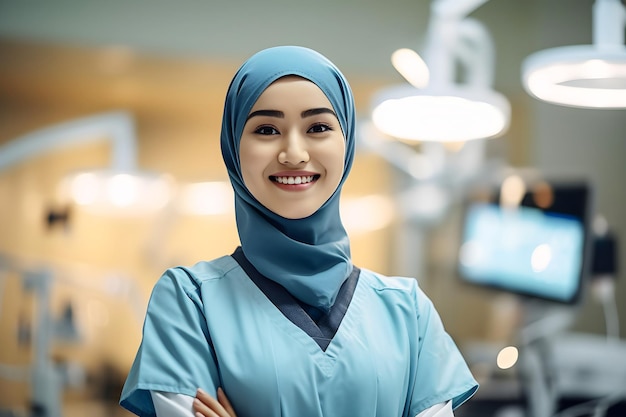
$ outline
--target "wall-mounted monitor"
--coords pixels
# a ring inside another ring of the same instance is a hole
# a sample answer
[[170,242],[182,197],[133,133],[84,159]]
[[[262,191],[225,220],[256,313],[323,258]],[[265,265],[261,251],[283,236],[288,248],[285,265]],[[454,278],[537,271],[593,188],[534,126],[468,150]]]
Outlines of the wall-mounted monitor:
[[589,243],[591,207],[591,190],[589,184],[582,183],[542,182],[540,187],[527,189],[517,204],[503,204],[499,187],[480,199],[470,200],[464,210],[464,221],[458,260],[458,269],[461,279],[470,283],[527,296],[563,303],[574,303],[579,299],[589,262]]

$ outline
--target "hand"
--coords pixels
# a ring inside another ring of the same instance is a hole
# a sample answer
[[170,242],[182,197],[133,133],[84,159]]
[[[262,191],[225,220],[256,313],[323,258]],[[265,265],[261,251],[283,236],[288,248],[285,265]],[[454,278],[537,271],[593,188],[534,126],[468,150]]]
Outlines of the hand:
[[224,392],[221,388],[217,388],[217,400],[201,389],[197,389],[196,397],[193,403],[193,408],[197,417],[236,417],[234,410]]

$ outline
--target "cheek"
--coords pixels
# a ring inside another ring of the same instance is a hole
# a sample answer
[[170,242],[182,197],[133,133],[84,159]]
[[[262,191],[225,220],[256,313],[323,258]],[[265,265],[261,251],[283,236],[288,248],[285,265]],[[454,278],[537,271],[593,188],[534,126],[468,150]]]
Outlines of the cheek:
[[240,155],[239,159],[243,180],[246,187],[250,188],[251,185],[263,177],[261,158],[245,146],[240,149]]
[[252,159],[248,161],[241,165],[241,170],[244,183],[246,187],[250,189],[263,180],[264,176],[262,167]]
[[327,153],[326,158],[327,161],[326,168],[330,175],[334,177],[339,182],[343,174],[345,166],[345,146],[344,142],[339,142],[332,147]]

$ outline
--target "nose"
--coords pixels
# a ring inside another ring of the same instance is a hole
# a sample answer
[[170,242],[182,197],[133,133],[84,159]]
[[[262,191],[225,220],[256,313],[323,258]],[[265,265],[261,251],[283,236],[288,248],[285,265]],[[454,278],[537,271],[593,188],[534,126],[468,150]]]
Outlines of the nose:
[[299,133],[290,133],[289,135],[285,136],[282,144],[282,148],[278,156],[278,159],[280,163],[285,165],[296,166],[309,161],[309,154],[307,148],[306,139],[302,137]]

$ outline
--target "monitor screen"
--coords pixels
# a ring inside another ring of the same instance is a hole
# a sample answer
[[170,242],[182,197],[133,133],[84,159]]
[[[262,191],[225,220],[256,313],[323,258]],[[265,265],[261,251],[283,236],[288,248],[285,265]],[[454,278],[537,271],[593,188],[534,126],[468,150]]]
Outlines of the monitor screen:
[[464,223],[458,259],[458,269],[462,279],[471,283],[529,296],[565,303],[572,303],[578,300],[586,265],[589,205],[589,192],[586,185],[566,185],[551,184],[552,200],[548,206],[540,207],[532,192],[525,194],[520,205],[513,207],[499,205],[499,195],[494,193],[489,200],[470,201],[464,213]]

